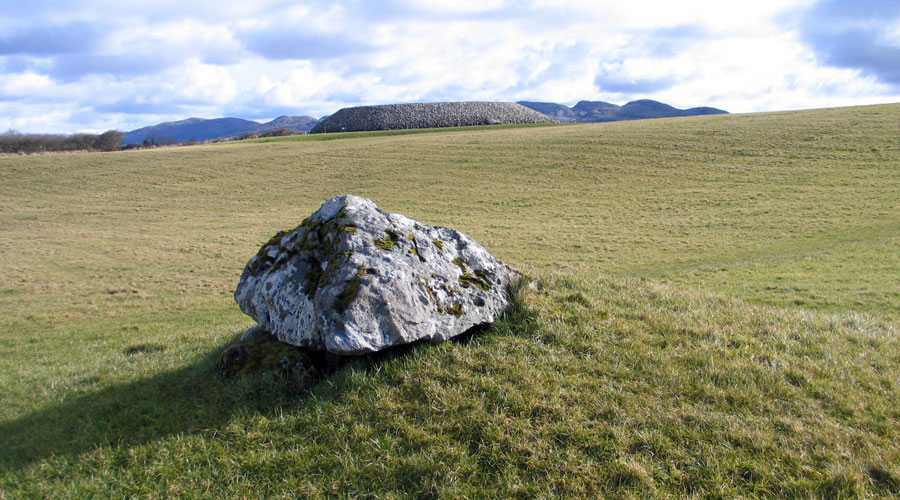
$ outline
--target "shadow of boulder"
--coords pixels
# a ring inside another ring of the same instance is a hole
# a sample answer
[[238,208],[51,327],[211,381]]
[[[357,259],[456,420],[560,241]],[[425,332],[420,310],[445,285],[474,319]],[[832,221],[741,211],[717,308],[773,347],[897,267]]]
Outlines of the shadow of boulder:
[[[314,356],[315,363],[303,377],[262,375],[256,374],[228,379],[217,371],[217,358],[235,343],[223,345],[209,352],[197,363],[184,368],[133,382],[116,385],[89,394],[73,396],[61,403],[0,424],[0,465],[16,468],[53,456],[82,454],[104,446],[136,446],[173,435],[216,431],[226,425],[237,412],[271,414],[300,406],[313,392],[318,401],[339,398],[343,390],[341,370],[348,365],[368,369],[417,349],[427,346],[428,342],[417,342],[366,355],[331,358],[327,363],[324,357]],[[465,340],[483,330],[479,327],[459,340]]]
[[[221,354],[238,342],[236,336],[233,341],[213,349],[193,365],[133,382],[116,385],[83,395],[73,395],[58,404],[0,424],[0,465],[15,468],[24,467],[33,462],[54,456],[83,454],[104,446],[136,446],[173,435],[215,432],[226,425],[237,412],[256,412],[266,415],[299,407],[312,395],[319,401],[338,399],[345,390],[345,378],[342,373],[349,366],[366,370],[376,369],[388,361],[434,345],[424,340],[365,355],[331,358],[320,354],[308,353],[313,366],[302,377],[261,375],[227,378],[218,373],[216,366]],[[524,280],[510,293],[511,307],[505,317],[491,325],[479,325],[450,340],[466,345],[488,331],[503,334],[530,336],[537,330],[536,314],[525,306],[522,298]]]
[[236,380],[227,379],[216,372],[216,357],[227,347],[223,345],[206,354],[197,364],[134,382],[116,385],[88,394],[71,396],[61,403],[0,424],[0,465],[20,466],[55,455],[84,453],[103,446],[122,445],[128,446],[142,444],[174,434],[187,434],[213,430],[227,423],[235,412],[248,410],[266,413],[276,408],[301,404],[308,394],[311,383],[307,378],[296,384],[288,377],[254,376]]

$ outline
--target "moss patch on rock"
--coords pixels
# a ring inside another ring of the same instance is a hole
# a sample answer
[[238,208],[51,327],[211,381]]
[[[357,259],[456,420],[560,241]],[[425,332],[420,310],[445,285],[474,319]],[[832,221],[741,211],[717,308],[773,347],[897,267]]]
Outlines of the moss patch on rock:
[[264,256],[267,252],[270,247],[279,245],[282,239],[293,230],[280,230],[273,236],[264,244],[262,245],[257,253],[258,256]]
[[356,297],[358,293],[361,281],[359,276],[357,275],[347,283],[344,289],[338,296],[334,306],[335,310],[339,313],[343,313]]
[[483,290],[487,291],[491,289],[491,286],[484,272],[476,271],[475,275],[465,273],[459,277],[460,284],[465,288],[471,286],[475,286]]
[[462,304],[458,303],[449,306],[445,308],[445,312],[446,312],[455,316],[458,317],[462,316],[464,312]]
[[387,237],[379,239],[373,239],[373,242],[376,247],[386,250],[389,250],[394,247],[401,237],[396,232],[389,230],[385,230],[386,236]]

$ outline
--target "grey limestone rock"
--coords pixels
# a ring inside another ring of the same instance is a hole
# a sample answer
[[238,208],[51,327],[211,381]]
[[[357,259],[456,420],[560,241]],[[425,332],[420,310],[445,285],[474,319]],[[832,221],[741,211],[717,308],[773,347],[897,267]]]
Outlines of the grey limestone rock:
[[343,355],[368,353],[419,340],[442,341],[463,333],[474,326],[491,323],[507,309],[509,285],[520,276],[516,271],[497,259],[471,238],[451,228],[428,226],[401,215],[383,212],[370,200],[345,194],[329,200],[295,229],[280,232],[270,239],[246,265],[234,295],[242,311],[256,320],[262,330],[271,333],[280,341],[311,350]]

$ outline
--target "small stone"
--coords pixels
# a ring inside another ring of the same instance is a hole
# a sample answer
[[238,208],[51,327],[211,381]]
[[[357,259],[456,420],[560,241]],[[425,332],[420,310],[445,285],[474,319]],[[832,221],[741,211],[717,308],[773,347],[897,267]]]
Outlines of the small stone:
[[279,341],[311,350],[341,355],[364,354],[420,340],[443,341],[461,334],[475,326],[489,324],[502,315],[509,306],[508,291],[512,281],[519,279],[519,273],[494,257],[473,239],[453,229],[426,225],[403,216],[382,211],[370,200],[350,195],[332,198],[293,230],[275,234],[247,264],[235,292],[235,298],[242,311],[256,320],[260,329],[275,336]]

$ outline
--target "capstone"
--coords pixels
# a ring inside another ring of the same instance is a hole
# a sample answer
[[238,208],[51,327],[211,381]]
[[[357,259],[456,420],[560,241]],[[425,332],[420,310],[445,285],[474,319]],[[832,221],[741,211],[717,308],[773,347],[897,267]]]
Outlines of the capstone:
[[509,306],[509,288],[520,274],[493,256],[473,239],[454,229],[430,226],[400,215],[382,211],[370,200],[348,194],[330,199],[295,229],[277,233],[248,261],[234,295],[242,311],[256,320],[261,331],[274,335],[279,341],[310,350],[342,355],[363,354],[421,340],[439,342],[460,335],[473,327],[494,322]]

